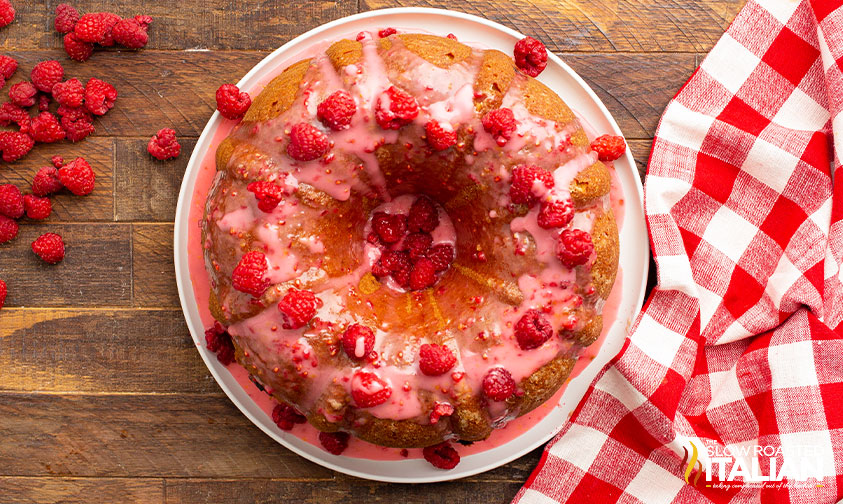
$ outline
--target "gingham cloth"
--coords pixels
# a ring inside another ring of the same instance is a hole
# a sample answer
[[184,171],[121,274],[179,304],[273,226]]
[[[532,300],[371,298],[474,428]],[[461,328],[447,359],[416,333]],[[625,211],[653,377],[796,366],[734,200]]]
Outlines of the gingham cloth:
[[[666,109],[655,137],[645,187],[645,210],[659,280],[619,354],[599,373],[569,421],[545,450],[540,464],[512,502],[523,504],[618,502],[631,503],[766,502],[833,503],[843,498],[843,240],[843,180],[840,166],[843,138],[843,1],[750,0],[699,68]],[[745,467],[761,476],[772,474],[788,463],[783,482],[748,481],[741,476]],[[684,479],[695,445],[699,459]],[[821,479],[797,480],[803,469]]]

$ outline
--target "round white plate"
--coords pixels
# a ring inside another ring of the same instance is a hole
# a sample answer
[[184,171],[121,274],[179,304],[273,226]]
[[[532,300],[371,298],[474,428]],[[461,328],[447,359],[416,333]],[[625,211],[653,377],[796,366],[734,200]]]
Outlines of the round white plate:
[[[625,211],[620,238],[621,246],[622,292],[617,317],[595,359],[567,387],[558,406],[531,429],[513,440],[484,452],[463,457],[456,469],[448,471],[438,470],[422,459],[381,461],[335,456],[292,435],[279,430],[269,417],[251,400],[241,386],[204,346],[204,331],[189,275],[187,252],[189,208],[201,162],[210,146],[214,133],[224,119],[215,111],[200,137],[189,161],[180,192],[175,220],[175,267],[180,299],[189,329],[203,359],[220,386],[234,403],[251,421],[283,446],[314,462],[337,471],[358,477],[388,482],[416,483],[452,480],[487,471],[512,461],[548,441],[559,431],[597,373],[620,350],[630,323],[642,305],[647,278],[649,250],[643,212],[643,190],[630,152],[615,162],[616,172],[623,190]],[[266,57],[244,76],[238,84],[242,89],[251,89],[268,75],[279,72],[281,64],[315,43],[349,36],[361,31],[392,27],[444,35],[454,32],[460,40],[511,53],[515,42],[525,36],[509,28],[476,16],[447,10],[424,8],[397,8],[367,12],[340,19],[318,27],[292,40]],[[539,79],[553,89],[576,111],[599,132],[621,134],[619,127],[601,101],[584,81],[558,57],[550,53],[547,67]]]

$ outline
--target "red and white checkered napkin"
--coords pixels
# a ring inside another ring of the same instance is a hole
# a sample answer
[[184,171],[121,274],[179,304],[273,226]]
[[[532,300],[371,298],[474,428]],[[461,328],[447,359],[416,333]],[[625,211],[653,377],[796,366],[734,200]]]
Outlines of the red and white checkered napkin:
[[[840,168],[843,143],[843,0],[751,0],[667,109],[656,134],[646,182],[645,207],[659,281],[620,353],[600,372],[567,425],[548,446],[538,467],[513,501],[520,504],[566,502],[685,503],[708,502],[835,502],[843,496],[843,172]],[[775,480],[784,473],[784,481],[760,481],[766,476]]]

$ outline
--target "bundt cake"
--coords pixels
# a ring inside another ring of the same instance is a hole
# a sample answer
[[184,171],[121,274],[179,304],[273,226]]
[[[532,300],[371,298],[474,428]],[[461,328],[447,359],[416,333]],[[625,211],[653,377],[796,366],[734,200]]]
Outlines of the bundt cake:
[[385,36],[363,33],[354,40],[340,40],[282,71],[255,98],[243,120],[216,149],[217,174],[206,203],[202,232],[206,267],[211,279],[210,312],[231,334],[236,360],[293,415],[301,414],[321,432],[347,432],[372,443],[392,447],[428,447],[449,440],[468,442],[486,439],[494,428],[541,405],[563,385],[582,349],[597,340],[602,328],[601,310],[614,282],[618,261],[618,232],[609,201],[610,175],[572,111],[550,88],[518,70],[511,56],[428,34],[394,33]]

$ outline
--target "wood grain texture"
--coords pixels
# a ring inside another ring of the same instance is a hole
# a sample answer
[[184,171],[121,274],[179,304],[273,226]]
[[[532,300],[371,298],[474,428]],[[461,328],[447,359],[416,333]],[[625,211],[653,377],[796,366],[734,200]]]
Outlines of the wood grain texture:
[[0,498],[4,504],[81,504],[93,502],[104,502],[126,504],[158,504],[164,502],[164,480],[152,478],[121,479],[117,478],[64,478],[0,477]]
[[115,221],[152,221],[173,222],[179,192],[183,175],[196,140],[191,138],[181,138],[182,154],[174,160],[160,161],[149,155],[146,149],[148,140],[144,139],[121,139],[116,142],[114,153],[115,161]]
[[133,249],[132,260],[134,306],[143,307],[169,307],[178,308],[180,305],[174,273],[173,255],[173,226],[169,224],[133,224]]

